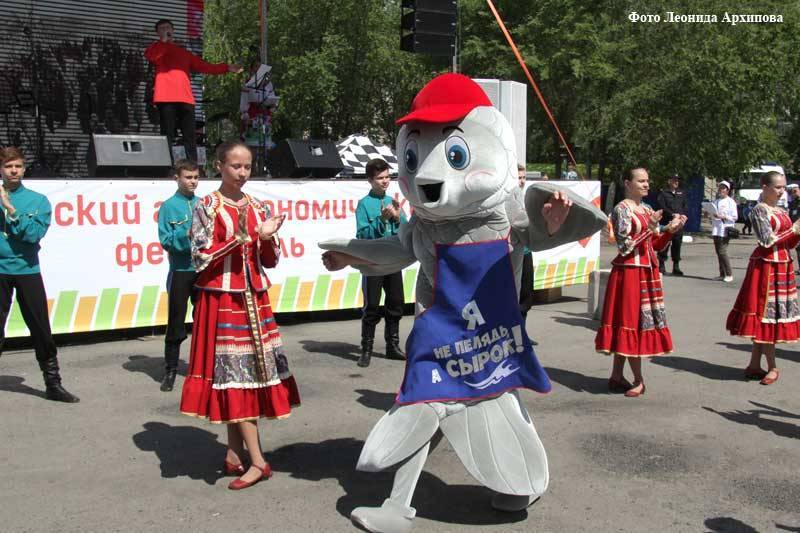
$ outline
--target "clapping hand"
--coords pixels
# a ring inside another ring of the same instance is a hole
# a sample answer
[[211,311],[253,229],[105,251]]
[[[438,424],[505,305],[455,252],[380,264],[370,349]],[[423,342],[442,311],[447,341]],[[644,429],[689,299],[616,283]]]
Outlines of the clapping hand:
[[394,200],[392,203],[387,205],[382,208],[381,213],[381,218],[386,221],[393,219],[399,219],[399,205]]
[[243,72],[243,68],[241,65],[233,64],[228,66],[228,71],[232,73],[239,73]]
[[546,222],[548,234],[552,235],[556,233],[566,219],[573,203],[565,191],[556,191],[553,194],[542,207],[541,213]]
[[257,226],[257,230],[260,240],[269,240],[275,235],[285,221],[286,216],[284,213],[283,215],[271,216]]
[[671,233],[676,233],[680,231],[686,223],[687,219],[685,215],[674,214],[672,220],[666,225],[666,230]]
[[651,231],[656,232],[659,227],[660,221],[663,215],[663,210],[657,210],[659,211],[654,211],[650,213],[648,221],[648,227]]
[[11,214],[16,210],[10,200],[8,192],[4,185],[0,184],[0,202],[5,210],[8,214]]

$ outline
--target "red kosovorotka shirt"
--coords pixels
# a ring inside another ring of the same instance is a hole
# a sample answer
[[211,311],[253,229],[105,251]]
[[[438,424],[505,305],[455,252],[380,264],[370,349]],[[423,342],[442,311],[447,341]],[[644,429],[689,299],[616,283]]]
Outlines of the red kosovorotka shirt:
[[156,67],[153,103],[184,103],[194,105],[195,101],[191,88],[189,76],[191,72],[198,72],[206,74],[223,74],[228,72],[229,68],[228,64],[223,63],[215,64],[207,63],[197,56],[174,43],[157,41],[148,46],[144,53],[146,59]]

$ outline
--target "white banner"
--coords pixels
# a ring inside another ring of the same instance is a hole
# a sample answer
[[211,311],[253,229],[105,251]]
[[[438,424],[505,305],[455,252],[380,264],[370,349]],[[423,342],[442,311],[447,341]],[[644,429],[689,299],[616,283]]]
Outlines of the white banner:
[[[25,180],[26,186],[47,196],[53,208],[51,227],[41,244],[40,263],[49,299],[51,321],[54,333],[61,333],[158,325],[166,323],[166,300],[165,285],[168,268],[167,256],[158,242],[157,223],[158,207],[177,190],[173,181],[115,180],[30,180]],[[287,219],[281,231],[283,256],[277,268],[267,271],[271,281],[270,298],[277,313],[361,307],[360,276],[353,269],[328,274],[322,266],[317,241],[355,235],[355,211],[358,201],[370,190],[367,181],[261,181],[253,179],[244,189],[254,197],[268,202],[275,214],[287,213]],[[534,254],[535,286],[539,288],[585,282],[588,275],[595,268],[599,250],[599,234],[582,243],[571,243],[547,252]],[[561,182],[582,196],[599,202],[599,182]],[[7,328],[8,337],[28,334],[15,301]],[[417,265],[404,272],[406,300],[412,302]],[[207,180],[200,183],[196,194],[203,196],[219,187],[219,181]],[[388,193],[396,197],[408,217],[409,207],[394,181]]]

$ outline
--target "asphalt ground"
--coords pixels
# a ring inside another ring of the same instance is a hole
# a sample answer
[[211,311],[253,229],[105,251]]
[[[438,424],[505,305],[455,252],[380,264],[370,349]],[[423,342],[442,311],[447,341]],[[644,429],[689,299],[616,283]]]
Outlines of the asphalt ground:
[[[596,323],[587,317],[586,286],[566,289],[562,300],[532,308],[526,325],[554,385],[551,394],[521,393],[550,457],[550,490],[525,512],[504,515],[489,508],[490,492],[470,477],[445,439],[430,456],[415,495],[415,531],[688,531],[800,531],[800,351],[791,344],[777,350],[781,379],[769,388],[741,378],[751,349],[747,340],[730,337],[723,328],[755,241],[747,237],[729,245],[736,281],[730,285],[710,280],[718,271],[710,239],[700,239],[683,247],[685,277],[665,277],[666,306],[676,352],[643,364],[648,393],[636,400],[606,392],[611,359],[592,350]],[[261,422],[261,439],[275,477],[242,492],[228,491],[220,470],[225,450],[225,428],[179,414],[180,376],[172,393],[160,393],[163,336],[63,347],[60,352],[65,387],[82,398],[80,404],[66,405],[43,400],[43,384],[31,350],[6,351],[0,359],[0,532],[209,531],[354,531],[348,513],[358,505],[379,505],[390,492],[392,473],[356,473],[355,464],[366,434],[390,406],[403,375],[403,364],[376,356],[368,369],[356,367],[360,330],[357,319],[288,324],[281,331],[304,404],[286,420]],[[411,329],[411,316],[401,321],[403,339]],[[602,254],[606,263],[615,250],[605,246]],[[187,342],[179,372],[186,371]]]

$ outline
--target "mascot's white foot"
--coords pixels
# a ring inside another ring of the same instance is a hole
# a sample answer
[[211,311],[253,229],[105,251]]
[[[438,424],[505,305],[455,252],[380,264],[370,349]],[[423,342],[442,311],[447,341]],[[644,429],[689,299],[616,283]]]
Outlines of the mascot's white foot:
[[518,512],[523,510],[538,500],[539,496],[533,495],[528,496],[524,495],[523,496],[495,493],[492,499],[492,507],[496,510],[507,512]]
[[407,533],[411,531],[416,511],[414,508],[408,507],[391,499],[386,499],[381,507],[358,507],[351,512],[351,520],[369,531],[375,533]]

